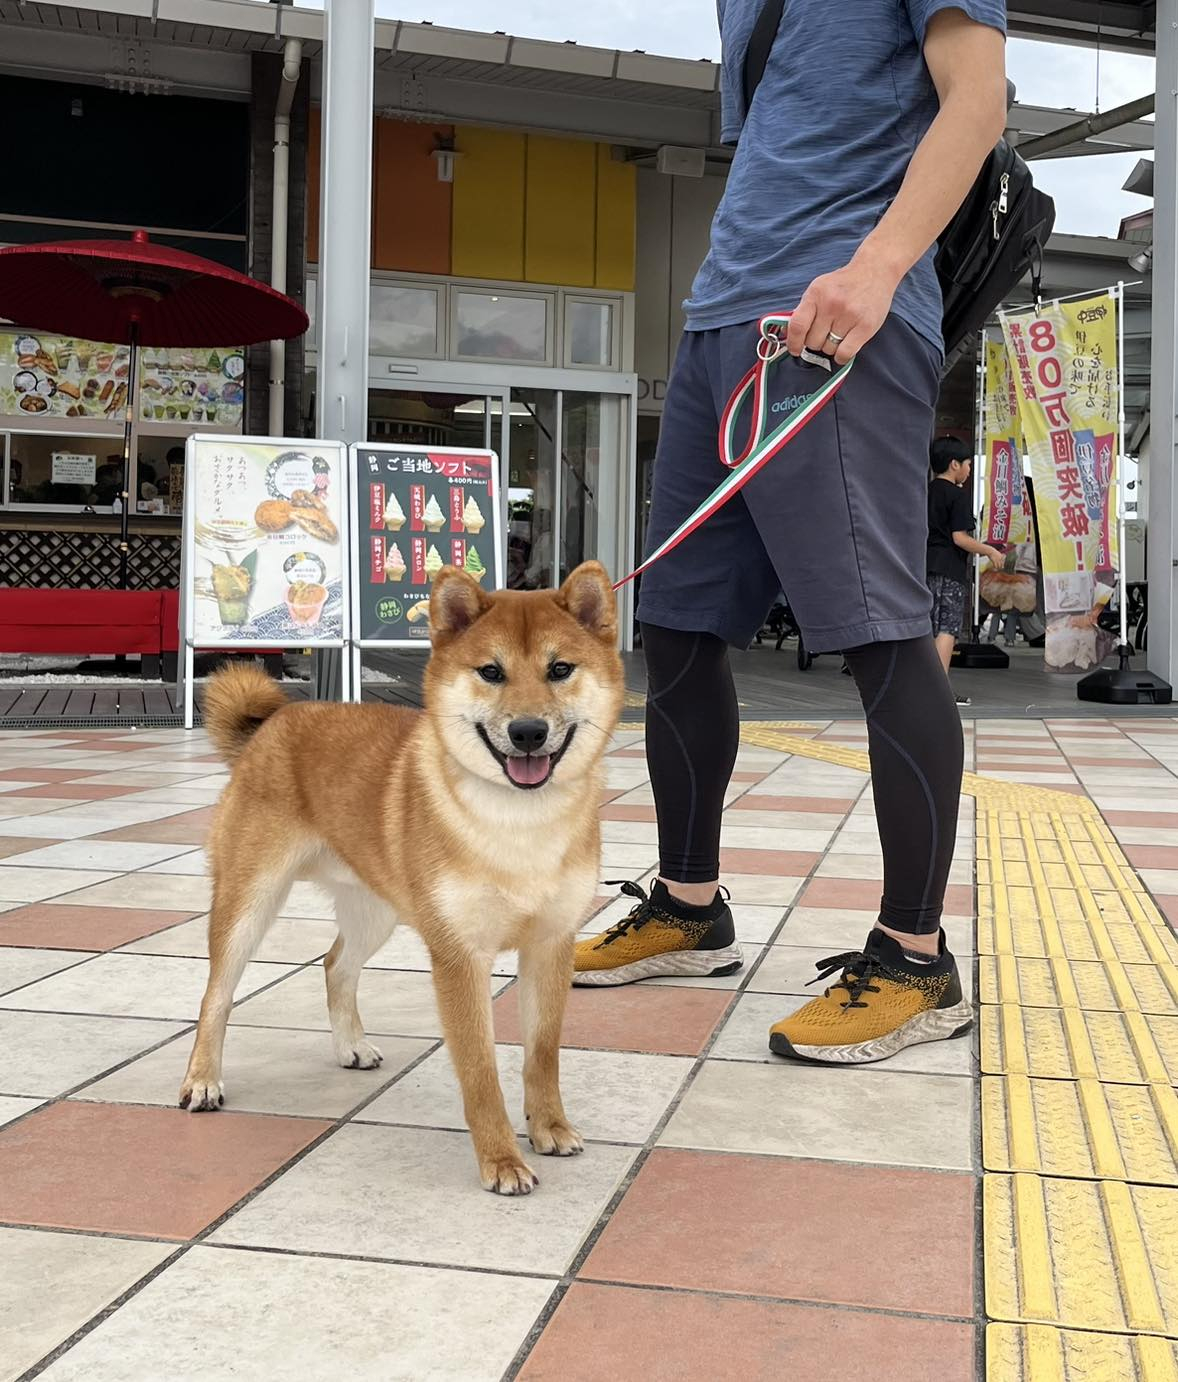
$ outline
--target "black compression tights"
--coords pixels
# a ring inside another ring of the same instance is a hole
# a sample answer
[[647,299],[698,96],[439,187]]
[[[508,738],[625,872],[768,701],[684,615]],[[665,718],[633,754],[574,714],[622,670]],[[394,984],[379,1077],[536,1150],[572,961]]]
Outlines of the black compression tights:
[[[866,711],[874,798],[885,869],[880,920],[891,929],[914,935],[937,932],[954,849],[963,759],[962,731],[954,697],[931,637],[865,645],[844,653]],[[649,684],[646,724],[647,754],[658,819],[661,877],[684,883],[708,882],[718,877],[721,813],[740,738],[737,704],[725,643],[712,635],[681,632],[644,624],[642,629]]]

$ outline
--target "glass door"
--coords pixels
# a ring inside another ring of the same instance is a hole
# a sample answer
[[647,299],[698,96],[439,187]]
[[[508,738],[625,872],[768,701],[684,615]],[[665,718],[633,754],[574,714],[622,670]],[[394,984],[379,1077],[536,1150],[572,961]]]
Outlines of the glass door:
[[544,589],[557,583],[557,537],[556,526],[558,479],[556,460],[559,441],[559,391],[514,388],[511,393],[508,488],[507,587],[519,589]]
[[559,584],[581,561],[600,560],[610,572],[621,574],[626,560],[620,499],[626,437],[627,396],[568,390],[512,389],[511,396],[508,555],[508,586],[532,590]]

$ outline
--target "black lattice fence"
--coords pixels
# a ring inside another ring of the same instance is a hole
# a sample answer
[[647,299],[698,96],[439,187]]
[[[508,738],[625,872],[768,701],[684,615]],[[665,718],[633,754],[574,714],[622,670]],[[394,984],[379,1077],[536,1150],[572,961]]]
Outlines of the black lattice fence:
[[[6,530],[0,533],[0,586],[48,589],[121,589],[119,537],[116,533],[73,531]],[[132,590],[174,588],[180,584],[180,538],[172,534],[130,534],[127,588]]]

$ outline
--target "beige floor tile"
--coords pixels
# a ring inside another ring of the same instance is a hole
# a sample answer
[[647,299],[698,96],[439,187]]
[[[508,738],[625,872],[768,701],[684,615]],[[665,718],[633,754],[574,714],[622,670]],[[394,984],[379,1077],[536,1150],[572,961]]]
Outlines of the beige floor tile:
[[664,1145],[724,1151],[922,1167],[969,1170],[972,1166],[973,1085],[970,1079],[866,1069],[810,1067],[797,1064],[731,1066],[710,1059],[694,1081],[659,1142]]
[[[359,1009],[368,1034],[378,1041],[381,1035],[440,1037],[441,1028],[434,997],[432,977],[427,973],[371,969],[364,972],[359,985]],[[264,995],[236,1006],[229,1021],[238,1025],[288,1027],[319,1031],[329,1030],[323,971],[317,967],[299,972]],[[510,981],[498,977],[491,983],[491,992],[498,993]]]
[[133,1057],[184,1029],[182,1023],[123,1019],[113,1017],[0,1010],[0,1049],[5,1053],[0,1065],[0,1093],[18,1096],[48,1098],[57,1096]]
[[176,1250],[175,1245],[64,1233],[0,1228],[0,1382],[12,1382]]
[[[566,1049],[561,1054],[561,1093],[568,1117],[586,1139],[643,1144],[653,1131],[693,1066],[689,1058],[615,1052]],[[453,1129],[466,1128],[457,1081],[448,1052],[441,1048],[363,1111],[361,1120]],[[507,1109],[518,1134],[524,1135],[527,1127],[523,1112],[522,1047],[498,1046],[497,1058]]]
[[[373,1070],[342,1069],[334,1059],[330,1037],[326,1033],[233,1026],[228,1030],[225,1048],[224,1073],[226,1106],[229,1110],[336,1119],[346,1115],[429,1049],[432,1042],[422,1039],[384,1038],[379,1044],[385,1062]],[[191,1041],[186,1036],[126,1066],[85,1089],[76,1098],[91,1101],[175,1106],[191,1048]]]
[[382,1257],[432,1264],[559,1275],[564,1272],[633,1161],[635,1150],[592,1143],[580,1157],[536,1157],[523,1149],[541,1180],[538,1190],[524,1200],[488,1194],[480,1188],[471,1141],[466,1133],[350,1124],[339,1130],[231,1218],[213,1236],[214,1242]]
[[[198,959],[111,952],[99,955],[73,969],[48,977],[0,1000],[0,1006],[33,1011],[184,1020],[196,1020],[208,977],[208,963]],[[252,963],[248,965],[236,992],[240,999],[292,972],[290,966]]]
[[58,971],[90,959],[92,952],[48,948],[44,949],[12,947],[0,947],[0,995],[9,994]]
[[[75,882],[68,897],[54,900],[68,901],[68,905],[84,905],[183,910],[193,912],[207,911],[211,901],[211,881],[206,877],[137,873],[110,878],[93,886],[83,886],[81,881]],[[80,871],[63,871],[61,875],[81,879]]]
[[[551,1281],[376,1263],[304,1258],[197,1247],[156,1279],[44,1374],[48,1382],[139,1382],[152,1377],[174,1382],[238,1382],[242,1379],[319,1382],[499,1382],[554,1287]],[[216,1326],[189,1343],[193,1318],[216,1321]]]

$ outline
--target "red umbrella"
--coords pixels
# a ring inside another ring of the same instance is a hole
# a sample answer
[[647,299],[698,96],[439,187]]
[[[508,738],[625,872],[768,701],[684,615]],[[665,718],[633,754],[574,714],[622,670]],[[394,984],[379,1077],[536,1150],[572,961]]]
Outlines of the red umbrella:
[[125,586],[128,545],[130,436],[134,414],[138,347],[145,345],[168,347],[222,347],[293,338],[308,330],[308,316],[296,302],[271,287],[207,259],[151,242],[145,232],[136,230],[130,240],[91,240],[22,245],[0,249],[0,315],[24,327],[95,341],[131,345],[125,418],[121,566]]

